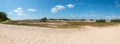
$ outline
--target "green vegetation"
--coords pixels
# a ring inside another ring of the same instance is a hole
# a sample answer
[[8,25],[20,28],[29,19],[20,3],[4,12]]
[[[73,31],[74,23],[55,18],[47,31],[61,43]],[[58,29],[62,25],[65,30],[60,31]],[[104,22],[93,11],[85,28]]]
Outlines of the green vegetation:
[[45,17],[43,18],[42,19],[41,17],[40,22],[47,22],[47,18]]
[[7,20],[0,23],[5,24],[11,24],[16,23],[10,20]]
[[68,21],[73,20],[75,19],[51,19],[53,18],[49,19],[50,20],[55,20],[64,21]]
[[0,12],[0,22],[5,21],[10,19],[8,18],[6,13],[2,12]]
[[86,19],[81,19],[81,21],[86,21]]
[[[106,22],[106,20],[104,19],[100,19],[96,20],[96,21],[95,23],[94,19],[90,19],[88,22],[87,19],[47,19],[46,17],[42,18],[39,20],[24,20],[18,21],[20,20],[16,21],[12,21],[8,18],[6,13],[2,12],[0,12],[0,22],[4,24],[8,24],[21,25],[34,26],[46,27],[55,28],[80,28],[80,27],[88,25],[89,26],[96,26],[101,27],[108,26],[115,25],[119,24],[114,22],[120,22],[120,19],[112,19],[111,22]],[[86,22],[81,22],[84,21]],[[94,22],[89,22],[92,21]]]
[[96,22],[101,23],[105,23],[107,21],[104,19],[98,19],[100,20],[96,20]]
[[112,19],[111,22],[120,22],[120,19]]
[[11,21],[13,22],[9,21],[3,21],[7,23],[4,24],[11,24],[16,25],[20,25],[33,26],[43,27],[52,28],[80,28],[84,26],[88,26],[101,27],[109,26],[118,25],[120,23],[110,22],[103,23],[93,22],[86,22],[88,21],[84,22],[78,20],[74,21],[64,21],[60,20],[60,21],[57,20],[44,22],[39,22],[39,20],[32,20],[34,21],[30,20],[32,21]]
[[[100,19],[96,20],[96,22],[92,19],[88,21],[85,20],[87,19],[48,19],[45,17],[43,18],[42,18],[39,20],[19,20],[15,21],[7,20],[2,22],[3,24],[7,24],[20,25],[33,26],[43,27],[52,28],[80,28],[84,26],[89,26],[100,27],[111,26],[120,24],[118,23],[114,23],[116,22],[120,22],[120,20],[119,19],[115,20],[117,19],[111,20],[111,22],[106,22],[106,20],[104,19]],[[83,23],[83,21],[84,21],[84,22]],[[91,21],[92,21],[92,22],[91,23]]]
[[90,21],[94,21],[94,19],[90,19]]

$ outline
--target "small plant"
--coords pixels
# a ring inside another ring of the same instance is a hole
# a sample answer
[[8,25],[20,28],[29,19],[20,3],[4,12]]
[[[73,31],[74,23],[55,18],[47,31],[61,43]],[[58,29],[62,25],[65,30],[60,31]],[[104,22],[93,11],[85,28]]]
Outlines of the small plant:
[[106,21],[105,19],[98,19],[100,20],[96,20],[96,22],[103,23],[107,22]]
[[43,18],[42,19],[41,17],[40,22],[47,22],[47,18],[45,17]]

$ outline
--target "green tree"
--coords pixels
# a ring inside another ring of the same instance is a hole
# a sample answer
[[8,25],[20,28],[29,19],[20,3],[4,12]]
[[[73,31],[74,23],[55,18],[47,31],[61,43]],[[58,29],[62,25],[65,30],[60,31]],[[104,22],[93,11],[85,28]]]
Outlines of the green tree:
[[3,21],[9,20],[9,18],[8,18],[6,13],[4,12],[0,12],[0,22]]
[[40,22],[47,22],[47,18],[45,17],[43,18],[42,19],[41,17]]
[[111,19],[111,22],[120,22],[120,19]]
[[106,21],[105,19],[98,19],[100,20],[96,20],[96,22],[103,23],[107,22]]

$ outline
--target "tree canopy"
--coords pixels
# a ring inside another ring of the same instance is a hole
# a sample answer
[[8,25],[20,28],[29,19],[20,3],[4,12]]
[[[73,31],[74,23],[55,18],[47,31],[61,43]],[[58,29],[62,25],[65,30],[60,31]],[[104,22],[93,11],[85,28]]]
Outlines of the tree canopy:
[[3,21],[9,20],[9,18],[8,18],[6,13],[4,12],[0,12],[0,22]]
[[47,22],[47,18],[45,17],[43,18],[42,19],[41,17],[40,22]]

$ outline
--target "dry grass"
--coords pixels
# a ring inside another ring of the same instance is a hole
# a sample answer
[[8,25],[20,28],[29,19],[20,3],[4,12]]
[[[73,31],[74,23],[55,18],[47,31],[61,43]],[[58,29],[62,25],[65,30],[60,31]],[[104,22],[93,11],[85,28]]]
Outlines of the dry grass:
[[99,23],[92,21],[94,22],[88,21],[90,22],[86,21],[58,21],[60,20],[56,21],[58,20],[54,21],[42,22],[40,22],[36,20],[37,21],[14,21],[11,23],[3,23],[6,24],[10,24],[17,25],[21,25],[34,26],[44,27],[51,28],[81,28],[83,26],[87,26],[85,25],[89,26],[100,27],[110,26],[117,25],[120,23],[109,22],[103,23]]

